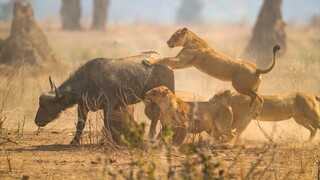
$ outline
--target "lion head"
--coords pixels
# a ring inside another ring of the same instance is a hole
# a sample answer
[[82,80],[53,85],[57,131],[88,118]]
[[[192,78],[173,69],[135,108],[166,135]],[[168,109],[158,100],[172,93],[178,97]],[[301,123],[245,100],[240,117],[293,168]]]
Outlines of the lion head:
[[152,101],[158,104],[162,103],[164,98],[165,100],[166,98],[166,97],[171,95],[173,93],[165,86],[160,86],[155,88],[154,88],[146,93],[145,96],[145,101]]
[[167,42],[168,46],[171,48],[177,47],[179,46],[183,46],[185,44],[185,40],[186,34],[188,30],[187,28],[181,28],[174,32],[174,33]]

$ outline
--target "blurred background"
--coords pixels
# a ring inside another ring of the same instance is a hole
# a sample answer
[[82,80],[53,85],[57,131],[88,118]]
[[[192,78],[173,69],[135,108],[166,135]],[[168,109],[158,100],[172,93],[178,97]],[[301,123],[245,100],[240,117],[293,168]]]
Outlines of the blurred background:
[[[183,6],[187,6],[188,10],[184,12],[184,15],[196,14],[200,21],[195,23],[212,24],[239,24],[253,26],[255,20],[263,3],[263,0],[160,0],[137,0],[133,1],[127,0],[110,0],[108,16],[108,24],[111,25],[119,23],[127,23],[131,24],[136,23],[148,23],[173,24],[179,22],[179,16],[178,14]],[[291,25],[300,25],[304,24],[314,16],[319,16],[319,12],[320,4],[319,0],[284,0],[282,7],[283,19]],[[62,5],[62,1],[54,0],[23,0],[31,3],[34,9],[35,15],[38,21],[42,22],[55,21],[59,21],[59,13]],[[92,16],[94,4],[94,0],[81,0],[81,8],[82,16],[81,21],[84,23],[88,23],[92,20]],[[0,15],[1,20],[8,20],[11,16],[12,8],[14,0],[1,0],[0,3],[1,8]],[[189,18],[190,22],[193,22],[193,18]],[[183,4],[188,4],[189,1],[189,6]]]

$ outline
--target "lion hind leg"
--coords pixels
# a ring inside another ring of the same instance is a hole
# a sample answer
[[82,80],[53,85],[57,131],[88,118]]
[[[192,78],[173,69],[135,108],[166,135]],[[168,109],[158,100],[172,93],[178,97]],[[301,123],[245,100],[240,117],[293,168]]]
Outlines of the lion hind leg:
[[297,123],[301,125],[310,131],[310,135],[308,140],[306,141],[312,141],[314,138],[317,131],[317,128],[312,126],[309,122],[311,122],[308,119],[302,116],[298,116],[294,117],[294,119]]
[[236,127],[236,128],[235,135],[236,133],[235,138],[235,143],[239,142],[241,136],[244,131],[247,127],[251,121],[251,119],[245,122],[245,123],[238,127]]
[[308,138],[307,142],[311,142],[314,138],[316,134],[317,130],[317,128],[315,127],[309,126],[310,130],[309,128],[310,133],[309,140]]
[[251,98],[250,107],[250,113],[252,114],[253,118],[254,119],[258,117],[262,108],[264,101],[262,97],[253,90],[249,89],[243,89],[239,90],[235,89],[240,93],[249,96]]

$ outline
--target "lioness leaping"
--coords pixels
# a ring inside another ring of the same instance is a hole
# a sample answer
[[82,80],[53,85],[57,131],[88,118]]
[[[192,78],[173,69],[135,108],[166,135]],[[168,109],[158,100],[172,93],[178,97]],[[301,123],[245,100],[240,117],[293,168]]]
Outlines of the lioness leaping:
[[232,112],[230,108],[220,103],[212,101],[213,102],[186,102],[181,100],[174,95],[168,88],[164,86],[160,86],[153,89],[147,92],[145,98],[146,104],[149,100],[155,103],[160,107],[160,121],[162,125],[162,129],[158,137],[163,137],[165,132],[164,132],[168,126],[172,126],[171,127],[174,133],[172,140],[176,145],[181,145],[185,138],[187,133],[199,133],[205,130],[208,134],[221,142],[226,142],[232,140],[234,136],[231,130],[232,118],[233,117]]
[[[268,69],[260,69],[255,65],[248,62],[226,56],[214,50],[203,40],[186,28],[183,28],[176,31],[170,38],[167,43],[170,48],[181,46],[183,47],[176,57],[160,58],[149,58],[144,60],[143,63],[147,65],[158,64],[164,64],[169,66],[174,69],[179,69],[193,66],[203,72],[207,74],[223,81],[231,81],[233,86],[239,93],[247,95],[251,97],[251,110],[257,116],[263,104],[263,99],[256,93],[261,81],[261,74],[265,74],[271,71],[275,64],[275,56],[277,51],[280,50],[280,46],[277,45],[273,47],[273,63]],[[256,106],[253,106],[255,102]]]
[[[309,130],[310,134],[309,141],[311,141],[315,136],[317,129],[320,129],[320,98],[314,95],[300,92],[291,92],[293,93],[278,95],[260,95],[264,99],[264,103],[260,115],[256,119],[260,121],[264,121],[275,122],[279,121],[286,120],[292,117],[296,122]],[[253,118],[249,111],[250,107],[250,98],[234,91],[227,90],[223,90],[216,93],[209,101],[218,101],[226,105],[231,107],[234,115],[232,127],[234,129],[236,129],[236,140],[237,140]]]

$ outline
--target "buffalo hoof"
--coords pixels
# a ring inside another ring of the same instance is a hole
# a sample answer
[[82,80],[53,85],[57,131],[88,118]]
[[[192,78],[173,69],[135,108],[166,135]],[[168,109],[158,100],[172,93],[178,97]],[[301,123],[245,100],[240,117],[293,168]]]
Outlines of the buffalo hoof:
[[79,140],[73,139],[70,143],[70,145],[75,146],[81,145],[80,144]]
[[147,66],[152,66],[152,64],[147,60],[143,60],[142,63],[143,64]]

